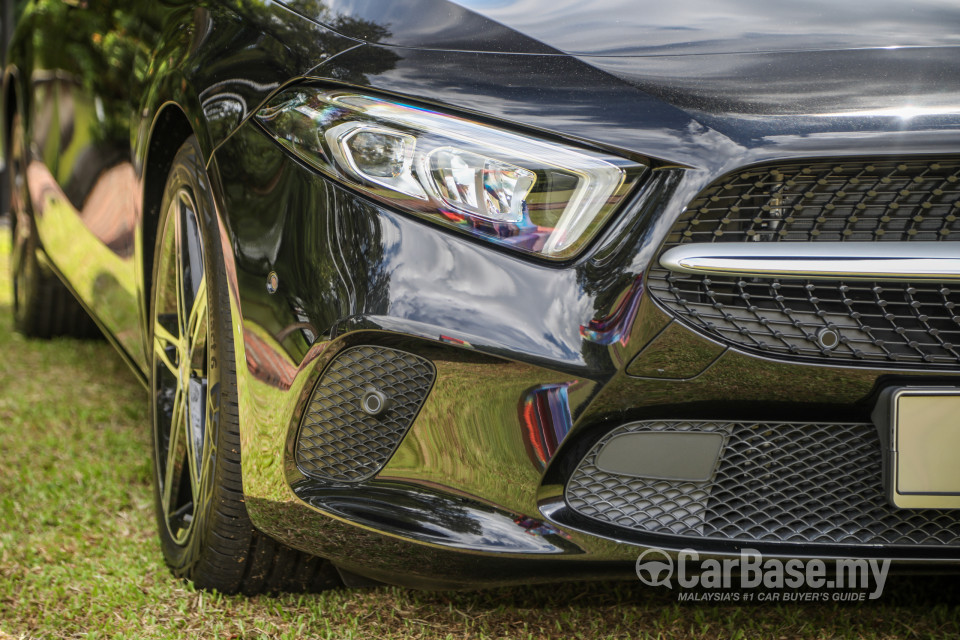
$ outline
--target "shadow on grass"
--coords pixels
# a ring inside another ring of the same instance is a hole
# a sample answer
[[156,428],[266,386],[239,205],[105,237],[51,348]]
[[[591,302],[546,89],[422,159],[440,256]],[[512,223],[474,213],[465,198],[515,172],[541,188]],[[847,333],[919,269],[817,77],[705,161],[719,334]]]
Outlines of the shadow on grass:
[[[549,584],[474,591],[421,592],[420,600],[445,604],[453,602],[468,606],[482,608],[503,606],[507,597],[510,607],[543,610],[576,608],[602,608],[641,603],[666,605],[678,602],[677,591],[664,587],[650,587],[639,582],[599,582]],[[867,606],[925,607],[960,604],[960,575],[944,573],[919,575],[891,573],[887,578],[882,596],[875,600],[867,600]],[[805,606],[810,603],[801,603],[796,606]],[[796,592],[785,588],[784,592]]]

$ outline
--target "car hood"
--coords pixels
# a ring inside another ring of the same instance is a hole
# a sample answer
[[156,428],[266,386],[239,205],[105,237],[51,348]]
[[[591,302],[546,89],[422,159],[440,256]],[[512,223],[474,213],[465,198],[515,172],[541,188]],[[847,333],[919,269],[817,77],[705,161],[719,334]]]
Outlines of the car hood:
[[854,49],[893,47],[936,47],[960,44],[960,6],[953,0],[872,0],[868,3],[809,0],[787,4],[772,4],[767,0],[679,0],[675,2],[644,2],[637,0],[409,0],[385,3],[380,0],[328,0],[324,3],[284,0],[285,6],[350,38],[406,48],[529,54],[571,54],[581,56],[663,56]]
[[[702,167],[742,162],[749,148],[751,160],[825,152],[870,153],[948,147],[955,150],[960,128],[960,78],[956,63],[960,50],[960,5],[953,0],[916,0],[908,4],[886,0],[859,3],[816,0],[773,6],[764,0],[678,0],[670,4],[625,0],[407,0],[400,4],[369,0],[327,0],[319,9],[313,0],[284,0],[291,12],[352,39],[394,50],[390,68],[358,77],[352,82],[524,125],[647,155],[671,163]],[[349,68],[325,70],[336,78],[351,77]]]

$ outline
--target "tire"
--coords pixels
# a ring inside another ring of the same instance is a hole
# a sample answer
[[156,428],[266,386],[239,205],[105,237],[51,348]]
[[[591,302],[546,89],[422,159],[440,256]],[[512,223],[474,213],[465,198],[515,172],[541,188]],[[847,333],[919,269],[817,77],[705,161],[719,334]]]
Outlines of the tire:
[[255,530],[245,508],[242,485],[236,371],[227,284],[216,215],[196,137],[191,137],[178,150],[168,176],[161,205],[154,264],[150,315],[153,352],[150,369],[153,434],[154,492],[159,535],[165,560],[175,575],[193,581],[197,587],[231,594],[288,591],[316,591],[340,585],[339,574],[330,562],[285,547]]
[[78,301],[48,266],[40,244],[34,220],[28,209],[29,204],[23,183],[23,144],[19,116],[14,114],[10,129],[7,172],[9,178],[11,243],[11,271],[14,326],[18,332],[32,338],[51,338],[57,336],[80,338],[102,338],[100,330]]

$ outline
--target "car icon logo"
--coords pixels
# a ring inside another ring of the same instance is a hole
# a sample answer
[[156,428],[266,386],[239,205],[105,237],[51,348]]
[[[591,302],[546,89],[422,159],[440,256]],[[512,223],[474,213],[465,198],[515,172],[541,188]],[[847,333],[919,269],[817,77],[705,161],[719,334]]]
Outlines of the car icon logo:
[[673,558],[665,552],[659,549],[648,549],[638,556],[635,567],[638,578],[645,584],[649,586],[666,586],[672,589],[671,579],[674,569]]

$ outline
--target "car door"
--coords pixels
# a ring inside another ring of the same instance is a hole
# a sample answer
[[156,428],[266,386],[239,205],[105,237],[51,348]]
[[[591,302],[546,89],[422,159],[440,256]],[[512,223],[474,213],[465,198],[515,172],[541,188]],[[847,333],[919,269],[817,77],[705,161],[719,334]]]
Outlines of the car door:
[[137,70],[138,55],[144,50],[143,34],[149,31],[149,22],[134,14],[137,4],[111,0],[40,0],[27,7],[25,18],[33,21],[34,67],[29,79],[33,118],[27,176],[38,235],[54,267],[97,320],[134,363],[144,368],[145,358],[139,332],[134,246],[139,215],[139,186],[130,153],[130,119],[139,96],[142,73]]

